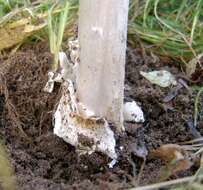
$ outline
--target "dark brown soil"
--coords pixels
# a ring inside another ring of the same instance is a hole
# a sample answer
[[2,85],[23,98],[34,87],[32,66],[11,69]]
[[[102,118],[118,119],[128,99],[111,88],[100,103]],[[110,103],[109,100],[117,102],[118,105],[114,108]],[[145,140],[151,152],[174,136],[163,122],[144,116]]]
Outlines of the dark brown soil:
[[[145,113],[146,121],[144,124],[138,124],[126,123],[126,132],[122,138],[117,137],[119,158],[118,162],[112,170],[108,168],[109,159],[105,156],[99,153],[95,153],[88,155],[79,156],[74,148],[53,134],[52,119],[52,114],[59,97],[60,87],[56,86],[54,93],[50,94],[43,92],[43,88],[47,80],[47,72],[51,62],[51,58],[47,46],[43,44],[38,44],[33,47],[30,46],[20,50],[16,54],[1,57],[0,62],[1,73],[0,90],[0,136],[7,148],[18,184],[18,189],[23,190],[34,190],[43,189],[50,190],[85,189],[126,189],[137,185],[138,175],[140,179],[139,185],[147,184],[159,181],[160,169],[164,164],[159,160],[151,159],[147,158],[143,172],[139,173],[143,164],[143,158],[147,153],[163,144],[172,143],[176,143],[194,138],[194,134],[187,128],[187,122],[193,119],[194,101],[194,94],[190,94],[186,88],[182,88],[174,99],[165,104],[163,100],[171,90],[171,88],[164,89],[154,85],[147,81],[139,74],[140,70],[147,71],[155,69],[166,69],[178,76],[180,72],[177,65],[171,62],[163,63],[166,61],[147,55],[143,56],[139,50],[128,50],[128,54],[126,70],[126,99],[133,99],[140,103]],[[193,174],[192,169],[176,176],[179,177]],[[203,121],[199,121],[198,127],[203,134]]]

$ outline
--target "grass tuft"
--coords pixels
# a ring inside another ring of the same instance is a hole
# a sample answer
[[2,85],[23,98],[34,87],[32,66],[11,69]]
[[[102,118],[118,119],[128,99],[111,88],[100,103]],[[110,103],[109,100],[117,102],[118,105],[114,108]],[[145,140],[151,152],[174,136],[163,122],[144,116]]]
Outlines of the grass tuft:
[[[202,52],[203,41],[202,37],[202,29],[203,7],[202,0],[191,1],[189,0],[181,0],[177,1],[173,0],[170,1],[166,0],[145,0],[141,1],[137,0],[131,0],[131,7],[129,17],[129,43],[134,46],[136,38],[140,38],[146,50],[155,51],[162,55],[168,56],[179,60],[183,60],[183,62],[187,62]],[[135,9],[135,2],[139,2],[138,9]]]

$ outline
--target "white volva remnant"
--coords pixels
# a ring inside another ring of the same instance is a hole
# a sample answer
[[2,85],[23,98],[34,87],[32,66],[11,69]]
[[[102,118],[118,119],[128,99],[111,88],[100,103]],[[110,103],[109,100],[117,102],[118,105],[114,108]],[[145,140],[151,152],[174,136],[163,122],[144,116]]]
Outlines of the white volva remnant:
[[54,134],[62,138],[67,142],[75,146],[80,150],[83,150],[83,153],[90,153],[95,151],[99,151],[104,153],[113,159],[117,159],[117,155],[115,151],[115,146],[116,144],[113,131],[110,128],[107,121],[103,118],[101,118],[94,116],[92,111],[88,111],[84,106],[79,109],[83,109],[83,113],[80,113],[74,92],[74,88],[71,81],[65,81],[62,85],[62,96],[59,103],[56,111],[54,115],[55,124],[54,129]]
[[145,121],[143,112],[141,108],[139,107],[135,101],[131,101],[133,102],[126,102],[124,105],[123,113],[124,115],[124,119],[125,121],[136,122],[143,122]]

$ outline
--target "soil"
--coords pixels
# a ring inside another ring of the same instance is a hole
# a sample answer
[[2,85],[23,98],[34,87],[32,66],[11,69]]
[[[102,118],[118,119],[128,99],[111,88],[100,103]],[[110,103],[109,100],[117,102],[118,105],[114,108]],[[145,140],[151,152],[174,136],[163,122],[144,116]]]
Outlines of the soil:
[[[110,159],[100,153],[94,153],[90,155],[78,155],[76,149],[53,134],[52,117],[53,112],[60,96],[60,86],[56,84],[54,92],[50,94],[43,92],[43,88],[47,80],[47,71],[49,70],[52,59],[47,44],[41,43],[22,48],[15,53],[2,55],[0,59],[0,136],[6,146],[13,168],[17,181],[19,190],[36,190],[40,189],[53,190],[82,189],[125,189],[140,185],[150,184],[158,181],[161,174],[161,168],[165,165],[160,159],[152,159],[146,155],[152,150],[164,144],[181,142],[195,138],[195,134],[189,130],[187,123],[193,119],[194,103],[195,94],[184,87],[179,90],[177,96],[165,103],[164,99],[171,91],[173,87],[163,88],[152,84],[143,78],[139,73],[141,71],[148,71],[158,69],[164,69],[170,71],[176,76],[180,76],[181,72],[179,66],[173,61],[158,57],[154,55],[145,55],[138,49],[128,49],[127,55],[125,99],[135,100],[140,104],[144,111],[146,120],[144,124],[125,123],[126,131],[122,137],[117,136],[117,142],[119,158],[117,163],[111,170],[108,166]],[[194,174],[195,168],[193,168],[171,177],[173,178],[186,176]],[[203,134],[203,121],[199,121],[197,129]]]

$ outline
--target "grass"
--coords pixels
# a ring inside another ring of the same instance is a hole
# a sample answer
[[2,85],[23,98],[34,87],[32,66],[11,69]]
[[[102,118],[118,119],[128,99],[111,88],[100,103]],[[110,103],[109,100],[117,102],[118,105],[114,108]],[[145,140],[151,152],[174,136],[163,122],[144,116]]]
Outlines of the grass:
[[[195,57],[202,52],[203,41],[202,34],[202,21],[203,7],[202,0],[197,0],[193,1],[189,0],[181,0],[177,1],[173,0],[147,0],[141,1],[135,0],[131,0],[129,19],[129,43],[133,46],[136,39],[140,38],[146,50],[152,50],[158,52],[159,54],[182,60],[182,62],[186,63],[190,60]],[[140,2],[139,6],[137,6],[137,2]]]
[[[190,1],[192,0],[181,0],[177,1],[173,0],[170,1],[166,0],[130,0],[129,25],[129,33],[128,37],[129,44],[134,45],[136,41],[140,38],[146,50],[153,50],[163,55],[169,56],[186,62],[196,56],[202,52],[203,39],[201,38],[202,34],[202,27],[203,7],[202,0]],[[56,4],[58,1],[50,0],[40,1],[40,4],[34,4],[27,0],[22,1],[14,0],[0,0],[0,17],[10,13],[23,7],[27,7],[29,11],[36,8],[33,14],[36,12],[44,12],[49,10],[51,5]],[[71,13],[77,15],[78,5],[78,0],[71,0],[70,3],[75,5],[75,10]],[[66,1],[60,1],[60,2],[64,3]]]
[[25,7],[30,5],[32,3],[28,0],[20,0],[22,1],[18,0],[0,0],[0,17],[4,16],[5,15],[10,12],[11,12],[15,9],[17,9],[21,7]]
[[[34,17],[36,13],[42,13],[48,10],[49,7],[52,3],[52,1],[48,0],[40,1],[39,5],[37,2],[31,3],[31,1],[27,0],[0,0],[0,15],[1,23],[2,25],[2,20],[6,20],[4,19],[7,18],[6,21],[10,21],[11,22],[16,19],[17,20],[23,17],[24,16],[28,16],[26,15],[28,12],[28,15]],[[15,17],[15,18],[13,17],[14,15]]]
[[[136,41],[140,42],[146,51],[153,51],[161,55],[167,56],[186,64],[192,59],[202,53],[203,39],[202,37],[203,33],[202,21],[203,17],[203,4],[202,0],[197,0],[193,1],[189,0],[178,0],[180,1],[172,0],[130,0],[129,22],[128,33],[128,39],[129,45],[134,46]],[[53,4],[63,4],[68,1],[62,0],[50,0],[38,1],[33,3],[29,0],[0,0],[0,16],[1,20],[9,20],[20,17],[24,14],[30,15],[34,17],[37,13],[41,13],[48,12]],[[69,22],[71,18],[76,20],[78,8],[78,0],[69,0],[71,9],[69,11],[71,16],[66,20]],[[14,13],[24,9],[20,14]],[[16,17],[12,17],[13,13]],[[58,6],[54,7],[58,9]]]

